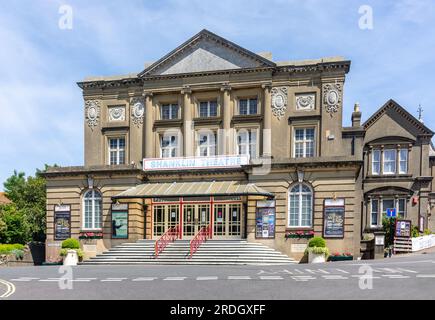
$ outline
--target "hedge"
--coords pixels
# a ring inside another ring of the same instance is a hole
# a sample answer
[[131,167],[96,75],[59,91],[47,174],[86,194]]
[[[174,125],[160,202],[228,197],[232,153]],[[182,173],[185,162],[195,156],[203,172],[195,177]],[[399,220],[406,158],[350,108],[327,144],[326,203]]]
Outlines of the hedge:
[[14,250],[22,250],[24,249],[24,245],[20,244],[0,244],[0,254],[9,254]]

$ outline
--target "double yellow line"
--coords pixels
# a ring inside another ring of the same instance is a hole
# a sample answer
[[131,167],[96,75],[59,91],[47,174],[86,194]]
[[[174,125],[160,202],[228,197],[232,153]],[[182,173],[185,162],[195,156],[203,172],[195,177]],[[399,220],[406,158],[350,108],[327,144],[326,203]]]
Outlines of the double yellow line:
[[0,283],[6,286],[7,290],[3,295],[0,295],[0,298],[7,298],[13,294],[14,294],[16,287],[15,289],[15,285],[10,282],[0,279]]

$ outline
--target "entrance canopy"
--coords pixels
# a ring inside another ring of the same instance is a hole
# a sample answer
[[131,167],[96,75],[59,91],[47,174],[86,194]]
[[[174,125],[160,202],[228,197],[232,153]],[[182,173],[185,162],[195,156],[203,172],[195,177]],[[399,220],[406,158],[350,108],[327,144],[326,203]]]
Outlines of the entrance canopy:
[[202,181],[200,182],[183,182],[161,183],[150,183],[142,184],[127,190],[113,197],[115,199],[138,198],[180,197],[205,196],[234,196],[257,195],[261,195],[271,198],[275,197],[272,193],[268,192],[252,183],[244,184],[237,181]]

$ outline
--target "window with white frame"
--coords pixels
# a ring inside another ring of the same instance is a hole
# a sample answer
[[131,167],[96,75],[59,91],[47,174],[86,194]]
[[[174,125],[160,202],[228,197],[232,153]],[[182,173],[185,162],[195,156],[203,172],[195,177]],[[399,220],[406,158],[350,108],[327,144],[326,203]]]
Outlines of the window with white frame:
[[406,213],[407,199],[403,197],[398,197],[394,198],[372,198],[371,201],[370,208],[371,222],[371,226],[378,226],[382,224],[381,218],[387,214],[387,209],[396,209],[396,213],[398,218],[402,219],[406,217]]
[[396,172],[396,158],[397,150],[395,149],[385,149],[383,152],[383,174],[395,174]]
[[199,103],[199,109],[198,111],[199,117],[203,118],[210,117],[216,117],[217,115],[217,101],[203,101]]
[[178,155],[178,135],[176,134],[166,134],[160,136],[160,141],[161,151],[160,153],[162,158],[168,158],[177,157]]
[[161,105],[161,119],[165,120],[178,119],[179,117],[179,108],[178,104],[165,104]]
[[216,135],[214,132],[210,132],[204,133],[199,132],[198,135],[198,140],[197,155],[202,157],[203,156],[215,156],[216,154]]
[[96,189],[91,189],[86,192],[83,197],[83,228],[89,230],[94,230],[102,228],[102,198],[100,193]]
[[239,115],[248,115],[257,114],[258,112],[257,101],[258,103],[257,98],[252,98],[248,99],[240,99],[238,100],[239,110]]
[[408,150],[406,149],[399,149],[399,153],[398,151],[399,157],[399,174],[406,174],[408,171]]
[[395,149],[389,148],[391,149],[374,149],[371,155],[372,171],[372,175],[381,175],[406,174],[408,171],[408,148],[403,148]]
[[257,157],[257,130],[255,129],[240,129],[237,133],[237,150],[239,155],[249,155],[251,159]]
[[375,175],[379,175],[381,170],[381,151],[379,150],[373,150],[372,155],[372,174]]
[[109,143],[109,165],[118,165],[125,164],[125,138],[109,138],[108,145]]
[[292,187],[289,192],[289,202],[288,206],[289,210],[289,214],[288,227],[312,227],[313,203],[313,196],[311,188],[305,184],[299,183]]
[[299,158],[314,157],[315,153],[315,128],[295,128],[294,131],[293,153],[295,158]]

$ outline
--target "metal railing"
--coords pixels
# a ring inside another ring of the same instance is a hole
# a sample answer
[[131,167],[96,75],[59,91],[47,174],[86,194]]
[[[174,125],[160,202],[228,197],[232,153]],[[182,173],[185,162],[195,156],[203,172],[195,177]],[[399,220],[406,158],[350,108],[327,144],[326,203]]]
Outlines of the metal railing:
[[180,230],[179,225],[176,226],[171,228],[166,231],[155,243],[155,251],[154,258],[157,258],[159,254],[163,251],[170,242],[173,242],[180,237]]
[[211,232],[211,225],[209,225],[205,227],[202,227],[192,240],[190,242],[190,253],[189,258],[192,258],[193,254],[197,251],[201,244],[210,238]]

